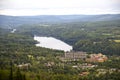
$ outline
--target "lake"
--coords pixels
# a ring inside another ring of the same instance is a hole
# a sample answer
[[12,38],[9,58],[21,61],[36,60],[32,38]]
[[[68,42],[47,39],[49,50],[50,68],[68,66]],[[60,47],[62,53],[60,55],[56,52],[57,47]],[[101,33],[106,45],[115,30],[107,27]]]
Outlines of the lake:
[[60,40],[53,37],[46,37],[34,36],[34,40],[38,41],[39,43],[35,45],[38,46],[52,49],[61,50],[66,51],[64,52],[68,51],[71,51],[72,50],[72,46],[71,46],[64,42]]

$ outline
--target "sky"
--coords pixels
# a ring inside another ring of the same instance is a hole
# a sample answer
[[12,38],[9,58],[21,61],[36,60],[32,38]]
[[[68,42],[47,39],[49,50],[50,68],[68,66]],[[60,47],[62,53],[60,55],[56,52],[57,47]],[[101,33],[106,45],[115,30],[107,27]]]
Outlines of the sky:
[[120,0],[0,0],[0,14],[3,15],[21,16],[40,15],[68,15],[75,14],[73,15],[77,14],[75,15],[82,14],[87,14],[85,15],[90,14],[120,14]]

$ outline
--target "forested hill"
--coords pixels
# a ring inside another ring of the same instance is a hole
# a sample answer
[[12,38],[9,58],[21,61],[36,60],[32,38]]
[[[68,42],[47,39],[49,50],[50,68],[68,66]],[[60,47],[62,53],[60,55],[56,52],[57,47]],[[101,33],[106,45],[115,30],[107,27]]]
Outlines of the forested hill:
[[6,28],[9,30],[13,29],[14,28],[18,30],[14,33],[16,33],[24,35],[35,36],[33,35],[46,36],[51,36],[61,40],[73,46],[73,50],[76,51],[82,51],[96,53],[101,53],[109,55],[120,55],[120,14],[107,14],[105,15],[50,15],[32,16],[5,16],[1,15],[0,18],[0,28]]
[[[31,16],[5,16],[1,15],[0,18],[0,80],[120,80],[120,26],[120,14],[115,14],[117,15],[63,15]],[[77,52],[80,51],[87,52],[87,54],[86,58],[76,59],[69,59],[65,58],[64,53],[63,51],[49,49],[35,46],[36,42],[33,37],[34,35],[41,36],[51,36],[61,40],[73,46],[73,51]],[[93,62],[86,62],[88,61],[86,60],[90,58],[90,54],[94,54],[95,53],[100,53],[105,54],[100,57],[96,55],[95,59],[93,58]],[[100,59],[105,58],[102,56],[107,56],[108,58],[109,59],[104,62],[94,62],[96,58]],[[10,32],[14,30],[15,28],[16,32]]]
[[12,27],[16,27],[20,25],[26,24],[30,24],[43,23],[53,23],[60,22],[58,23],[63,22],[90,22],[103,21],[107,21],[120,20],[120,14],[106,14],[102,15],[46,15],[32,16],[10,16],[0,15],[0,27],[8,28]]

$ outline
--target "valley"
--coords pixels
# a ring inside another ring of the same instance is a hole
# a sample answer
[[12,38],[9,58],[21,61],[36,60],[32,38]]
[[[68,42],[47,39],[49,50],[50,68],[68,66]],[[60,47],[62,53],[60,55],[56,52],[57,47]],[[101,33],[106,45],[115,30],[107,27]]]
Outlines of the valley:
[[[33,16],[33,17],[26,16],[19,17],[5,16],[1,15],[2,19],[0,19],[4,21],[0,21],[0,80],[107,80],[109,79],[114,80],[118,80],[120,79],[119,74],[120,76],[120,41],[119,43],[120,37],[120,23],[119,14],[115,14],[117,15],[99,15],[89,16],[91,15],[86,16],[76,15],[78,16],[73,15],[65,16],[41,16],[37,17]],[[50,42],[52,46],[62,42],[56,42],[58,41],[62,41],[69,47],[69,51],[64,51],[65,47],[63,44],[58,46],[62,47],[62,50],[55,49],[42,47],[38,47],[35,45],[39,44],[39,45],[47,38],[46,42],[49,42],[51,38],[53,39],[57,39],[57,41],[53,41],[54,43]],[[40,43],[35,38],[35,34],[38,38],[39,35]],[[40,37],[44,37],[45,39],[41,39]],[[73,47],[73,50],[71,50],[71,47]]]

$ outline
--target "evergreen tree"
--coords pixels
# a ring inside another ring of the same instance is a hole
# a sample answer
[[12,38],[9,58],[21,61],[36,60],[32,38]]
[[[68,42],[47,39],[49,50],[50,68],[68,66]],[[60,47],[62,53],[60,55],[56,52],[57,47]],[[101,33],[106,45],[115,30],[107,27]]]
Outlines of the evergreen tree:
[[13,80],[13,63],[11,59],[10,64],[10,73],[9,80]]
[[16,80],[23,80],[22,75],[19,68],[18,67],[16,74]]

